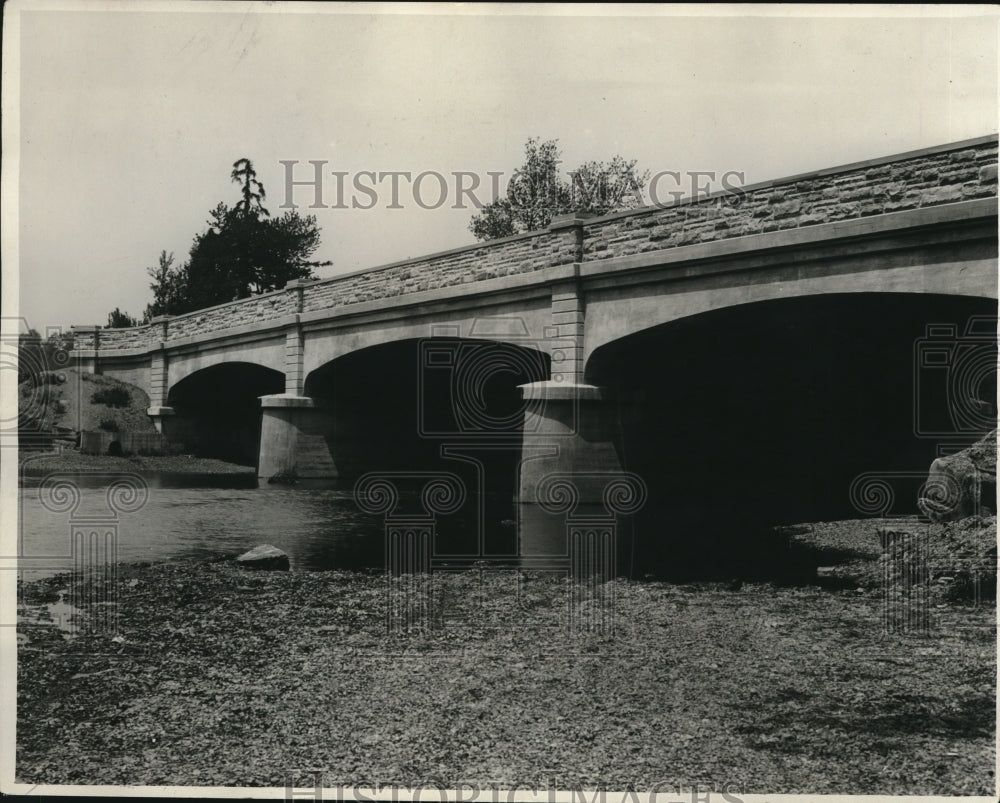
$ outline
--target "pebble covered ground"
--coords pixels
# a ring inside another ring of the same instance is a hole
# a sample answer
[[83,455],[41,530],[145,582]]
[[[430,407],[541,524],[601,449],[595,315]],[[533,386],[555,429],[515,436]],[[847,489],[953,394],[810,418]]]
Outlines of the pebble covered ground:
[[[86,606],[70,635],[45,619],[78,591],[66,575],[21,586],[18,668],[17,778],[27,783],[225,786],[312,786],[316,772],[326,786],[424,785],[559,788],[651,789],[657,784],[726,786],[747,793],[993,795],[995,758],[996,609],[993,600],[962,599],[939,590],[929,597],[927,632],[885,632],[883,589],[865,583],[849,588],[618,580],[599,589],[610,596],[571,603],[567,581],[518,571],[470,571],[392,584],[380,573],[249,571],[221,562],[119,565],[108,604]],[[824,540],[877,576],[880,551],[872,522],[800,527],[800,538]],[[392,611],[412,614],[410,631],[394,631]]]

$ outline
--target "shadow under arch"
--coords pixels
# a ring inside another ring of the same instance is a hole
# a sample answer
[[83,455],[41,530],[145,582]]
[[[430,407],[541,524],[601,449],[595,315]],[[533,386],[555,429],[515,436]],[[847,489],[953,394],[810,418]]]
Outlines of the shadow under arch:
[[518,385],[548,379],[550,356],[534,347],[490,340],[432,337],[379,344],[340,356],[306,375],[304,393],[323,402],[332,417],[331,453],[344,487],[349,489],[357,478],[370,472],[446,471],[459,475],[469,492],[468,502],[441,526],[436,551],[459,555],[472,554],[481,547],[495,554],[516,555],[515,500],[522,445],[523,414],[525,407]]
[[285,378],[282,372],[253,363],[231,362],[218,364],[195,371],[177,382],[170,388],[167,399],[175,414],[166,421],[168,440],[182,444],[199,457],[212,457],[246,465],[257,465],[261,424],[261,410],[259,396],[284,392]]
[[[996,325],[997,301],[975,297],[898,293],[853,293],[810,296],[757,302],[700,313],[621,338],[596,349],[586,365],[586,381],[606,387],[616,402],[621,431],[618,446],[623,465],[646,480],[651,500],[637,516],[634,573],[721,579],[744,577],[799,579],[812,575],[821,556],[792,548],[770,535],[773,526],[865,517],[851,505],[849,490],[855,476],[873,470],[925,472],[943,444],[968,442],[996,426],[996,337],[979,342],[988,351],[983,370],[957,392],[979,399],[957,398],[945,365],[938,372],[920,364],[919,354],[931,326],[950,327],[959,341],[978,318]],[[955,405],[985,411],[974,428],[954,420]]]

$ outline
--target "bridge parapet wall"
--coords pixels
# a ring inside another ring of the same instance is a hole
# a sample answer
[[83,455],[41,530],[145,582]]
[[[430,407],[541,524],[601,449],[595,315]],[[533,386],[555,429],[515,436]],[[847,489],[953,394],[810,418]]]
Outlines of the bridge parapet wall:
[[600,260],[714,241],[989,197],[997,196],[997,137],[990,137],[879,159],[746,187],[742,193],[723,192],[695,201],[686,198],[674,205],[616,214],[588,220],[584,228],[583,248],[585,260]]
[[116,329],[101,329],[98,334],[94,332],[85,333],[90,339],[91,345],[78,344],[77,347],[88,348],[94,348],[93,342],[95,337],[99,338],[100,349],[116,350],[129,349],[138,349],[148,347],[153,341],[154,332],[150,325],[130,328]]
[[149,351],[160,341],[170,343],[268,322],[289,321],[296,313],[341,308],[355,304],[477,282],[586,261],[597,261],[697,244],[997,196],[997,137],[991,136],[745,187],[740,194],[725,191],[699,200],[683,199],[669,206],[655,206],[596,218],[555,221],[549,229],[466,247],[318,281],[292,283],[287,288],[129,329],[79,328],[74,348],[107,353]]
[[536,233],[399,263],[374,270],[328,279],[306,286],[303,296],[303,312],[336,307],[534,271],[558,265],[570,264],[579,259],[579,245],[574,234],[566,230],[547,230]]
[[298,312],[296,294],[289,290],[280,290],[169,318],[166,342],[188,338],[199,334],[213,332],[263,321],[276,320]]

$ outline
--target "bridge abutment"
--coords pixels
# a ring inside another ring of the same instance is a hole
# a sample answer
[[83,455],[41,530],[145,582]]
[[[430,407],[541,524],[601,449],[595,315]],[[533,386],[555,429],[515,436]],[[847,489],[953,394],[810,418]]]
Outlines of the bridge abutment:
[[258,478],[263,481],[278,479],[334,480],[339,476],[333,456],[334,423],[330,409],[321,401],[310,397],[287,394],[275,394],[260,397],[262,413],[260,447],[258,463]]
[[167,406],[155,405],[148,408],[146,412],[151,419],[157,432],[168,437],[173,434],[170,430],[168,422],[172,419],[175,414],[174,408]]

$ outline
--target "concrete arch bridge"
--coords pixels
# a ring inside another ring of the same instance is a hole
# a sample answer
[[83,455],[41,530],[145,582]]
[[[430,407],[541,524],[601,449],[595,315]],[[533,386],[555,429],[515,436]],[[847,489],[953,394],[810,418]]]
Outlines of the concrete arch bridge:
[[995,413],[997,261],[997,138],[992,136],[790,177],[712,196],[606,216],[557,218],[547,229],[318,281],[291,283],[282,290],[129,329],[76,328],[76,355],[85,369],[129,381],[149,392],[149,414],[161,431],[202,451],[257,465],[260,479],[352,480],[368,472],[463,467],[484,497],[500,499],[494,516],[521,502],[521,553],[533,550],[523,522],[540,510],[537,490],[551,474],[574,475],[583,505],[599,503],[601,491],[585,477],[627,471],[643,480],[650,503],[637,518],[651,534],[667,519],[682,529],[702,527],[707,519],[767,516],[770,509],[799,522],[845,513],[850,479],[873,467],[924,468],[944,448],[964,446]]

